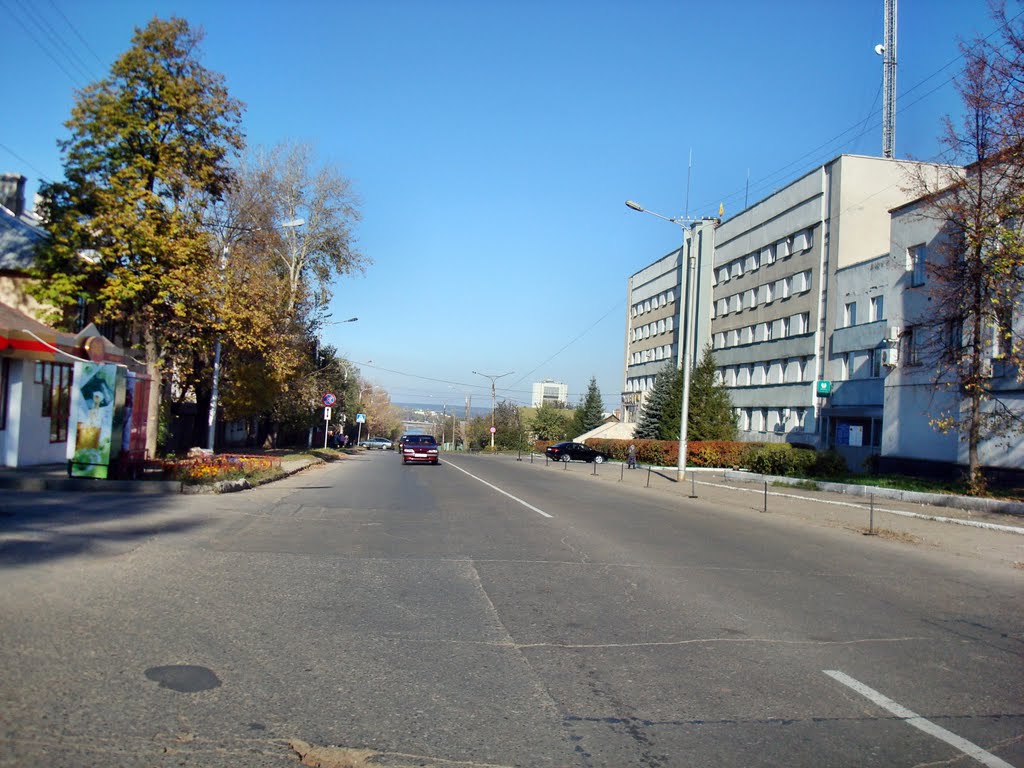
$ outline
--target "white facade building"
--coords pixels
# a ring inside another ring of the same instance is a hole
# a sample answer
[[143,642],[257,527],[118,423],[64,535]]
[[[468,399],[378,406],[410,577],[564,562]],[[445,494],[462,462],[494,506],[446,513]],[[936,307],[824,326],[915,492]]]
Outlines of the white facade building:
[[546,379],[543,381],[532,384],[532,390],[531,407],[537,408],[544,404],[551,405],[564,404],[568,404],[568,385],[561,382],[556,382],[550,379]]
[[[950,240],[926,199],[914,201],[892,211],[891,253],[888,259],[895,289],[887,324],[891,324],[890,336],[899,333],[886,357],[893,366],[884,383],[884,425],[881,440],[882,465],[898,469],[906,465],[907,461],[965,465],[969,462],[967,436],[937,431],[932,422],[949,414],[958,415],[968,402],[937,362],[937,345],[932,342],[940,333],[945,337],[939,346],[947,347],[950,339],[967,346],[963,324],[950,317],[936,317],[931,296],[938,282],[932,265],[951,256]],[[983,411],[995,409],[1014,415],[1018,423],[1024,422],[1024,383],[1018,377],[1018,368],[1005,362],[1001,339],[994,324],[983,329],[982,354],[988,377]],[[1019,429],[1003,436],[983,439],[978,447],[980,466],[1020,471],[1024,466],[1024,440]],[[1011,307],[1006,307],[1005,322],[1017,340],[1024,336],[1024,296],[1018,296]]]
[[683,246],[633,274],[628,280],[624,374],[624,385],[622,395],[624,423],[636,423],[647,393],[653,388],[655,377],[670,362],[678,367],[682,365],[684,348],[679,341],[684,337],[686,324],[685,292],[689,259],[693,259],[692,320],[694,327],[689,352],[691,368],[698,363],[704,346],[709,342],[711,330],[710,299],[712,284],[711,268],[715,239],[716,218],[696,222],[682,229]]
[[825,445],[827,435],[821,429],[821,409],[828,404],[816,395],[815,381],[829,378],[829,335],[849,301],[838,302],[836,276],[842,270],[889,253],[889,210],[909,200],[905,188],[911,163],[879,158],[843,155],[821,166],[725,222],[716,231],[713,342],[716,363],[738,414],[740,439],[754,441],[783,441]]

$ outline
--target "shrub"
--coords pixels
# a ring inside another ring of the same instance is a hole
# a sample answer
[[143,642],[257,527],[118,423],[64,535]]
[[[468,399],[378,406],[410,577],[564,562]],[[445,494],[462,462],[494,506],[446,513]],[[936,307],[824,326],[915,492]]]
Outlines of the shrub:
[[824,478],[839,478],[848,474],[848,467],[845,458],[840,454],[833,450],[829,450],[816,455],[816,460],[813,467],[813,472],[814,476]]
[[692,466],[704,467],[727,468],[743,466],[745,462],[745,456],[761,444],[733,441],[696,441],[688,443],[688,464]]
[[784,443],[763,444],[752,450],[746,456],[744,462],[748,469],[761,474],[795,476],[806,476],[810,475],[815,465],[817,454],[813,450],[805,449],[796,449]]

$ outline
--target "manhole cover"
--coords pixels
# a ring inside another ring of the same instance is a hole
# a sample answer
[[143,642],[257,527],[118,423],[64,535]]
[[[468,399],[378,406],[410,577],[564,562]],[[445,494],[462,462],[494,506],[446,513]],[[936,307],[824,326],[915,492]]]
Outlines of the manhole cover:
[[158,683],[161,688],[167,688],[177,692],[190,693],[213,689],[220,686],[221,682],[214,672],[208,668],[194,665],[174,665],[148,668],[144,673],[147,678]]

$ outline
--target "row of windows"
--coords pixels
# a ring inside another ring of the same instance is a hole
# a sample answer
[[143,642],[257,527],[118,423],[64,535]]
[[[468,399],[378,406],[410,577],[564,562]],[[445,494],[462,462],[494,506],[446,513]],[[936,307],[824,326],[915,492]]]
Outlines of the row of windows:
[[626,386],[626,392],[646,392],[653,389],[656,376],[647,376],[645,377],[640,377],[627,379]]
[[631,309],[631,313],[633,317],[664,307],[675,301],[675,290],[671,289],[656,296],[633,305]]
[[739,430],[751,432],[789,432],[793,431],[802,432],[806,430],[808,408],[736,408]]
[[675,352],[675,345],[664,345],[650,349],[633,352],[630,358],[630,364],[635,365],[672,358]]
[[720,316],[769,304],[778,299],[784,299],[810,291],[812,274],[810,269],[787,277],[749,289],[743,292],[719,299],[714,303],[714,316]]
[[866,378],[879,378],[884,374],[883,359],[885,350],[881,349],[851,351],[839,357],[839,380],[846,380]]
[[674,317],[668,317],[648,324],[643,326],[633,328],[630,335],[630,340],[634,342],[655,335],[666,333],[671,333],[674,329]]
[[[869,297],[869,318],[868,322],[876,322],[884,319],[884,298],[880,296]],[[843,327],[850,327],[858,325],[857,301],[844,304]]]
[[727,387],[740,387],[804,382],[815,381],[816,373],[813,356],[801,358],[781,359],[732,366],[724,366],[718,369],[719,380]]
[[776,242],[763,246],[759,249],[749,253],[722,266],[716,271],[716,284],[724,283],[785,258],[793,254],[808,250],[813,246],[813,230],[808,228]]
[[787,317],[717,333],[713,336],[713,349],[725,349],[737,346],[768,341],[801,335],[810,332],[809,313],[805,312]]

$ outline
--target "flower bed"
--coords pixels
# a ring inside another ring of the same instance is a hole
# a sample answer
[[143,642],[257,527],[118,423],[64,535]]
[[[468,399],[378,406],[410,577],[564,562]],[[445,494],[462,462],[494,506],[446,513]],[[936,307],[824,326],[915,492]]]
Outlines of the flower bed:
[[273,456],[260,456],[224,454],[192,456],[188,458],[164,462],[165,475],[172,479],[191,484],[207,483],[252,476],[281,469],[281,458]]

